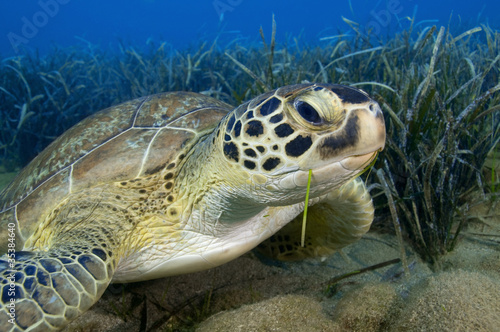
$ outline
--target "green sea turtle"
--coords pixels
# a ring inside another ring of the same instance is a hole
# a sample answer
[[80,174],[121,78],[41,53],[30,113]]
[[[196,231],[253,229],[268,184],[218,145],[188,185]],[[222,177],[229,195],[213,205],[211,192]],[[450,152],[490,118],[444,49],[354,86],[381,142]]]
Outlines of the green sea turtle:
[[[366,232],[373,218],[373,209],[369,194],[357,176],[370,165],[385,143],[385,127],[381,108],[365,92],[347,86],[327,84],[301,84],[283,87],[255,98],[234,109],[227,104],[203,95],[189,92],[170,92],[132,100],[97,113],[71,128],[34,159],[0,195],[1,246],[5,254],[0,259],[1,301],[0,310],[0,329],[15,331],[24,330],[43,331],[59,329],[88,309],[98,300],[110,282],[131,282],[202,270],[228,262],[258,245],[303,212],[309,169],[311,174],[309,234],[324,235],[328,242],[344,245],[357,239]],[[315,231],[315,218],[322,231]],[[322,243],[310,238],[309,245]],[[264,248],[273,251],[271,243]]]

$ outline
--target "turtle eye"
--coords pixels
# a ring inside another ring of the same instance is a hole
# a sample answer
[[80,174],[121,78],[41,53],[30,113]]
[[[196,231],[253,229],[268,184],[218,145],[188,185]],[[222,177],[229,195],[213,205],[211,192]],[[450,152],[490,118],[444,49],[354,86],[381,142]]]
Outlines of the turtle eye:
[[315,125],[319,125],[323,123],[323,120],[313,106],[312,106],[306,102],[299,100],[294,101],[294,106],[297,111],[303,119],[310,123]]

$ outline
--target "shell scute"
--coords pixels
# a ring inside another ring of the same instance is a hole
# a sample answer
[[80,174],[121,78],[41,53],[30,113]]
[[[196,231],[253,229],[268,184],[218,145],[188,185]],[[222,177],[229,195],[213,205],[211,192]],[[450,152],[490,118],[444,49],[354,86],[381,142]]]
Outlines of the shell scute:
[[21,227],[20,231],[24,239],[28,238],[38,223],[41,214],[46,215],[52,211],[54,204],[57,204],[69,194],[69,170],[66,169],[52,176],[51,180],[38,187],[17,205],[17,219],[22,221],[22,225],[32,225],[32,227]]
[[73,184],[71,189],[73,192],[93,186],[98,182],[104,183],[109,182],[119,181],[136,177],[139,173],[148,146],[155,135],[155,131],[144,129],[140,129],[132,128],[116,137],[110,142],[97,147],[93,151],[74,163],[72,172]]
[[23,169],[13,182],[9,186],[0,196],[0,211],[8,208],[16,204],[23,198],[30,194],[35,188],[41,185],[63,169],[69,166],[86,155],[96,147],[101,145],[121,132],[131,127],[135,112],[145,98],[124,103],[99,112],[83,120],[79,123],[68,130],[45,149],[27,166]]
[[[71,193],[100,184],[114,182],[125,181],[159,172],[180,155],[184,156],[200,136],[214,129],[221,119],[233,108],[218,100],[199,94],[188,92],[169,92],[141,98],[120,104],[98,112],[82,121],[64,133],[35,158],[0,195],[0,227],[6,230],[8,224],[15,223],[18,236],[17,241],[19,248],[50,212]],[[0,234],[0,251],[5,252],[8,242],[7,231]]]
[[[219,108],[224,109],[226,114],[231,108],[226,104],[220,101],[202,95],[189,92],[173,92],[169,94],[169,98],[165,98],[163,94],[154,95],[149,97],[141,106],[134,123],[134,127],[164,127],[179,119],[183,118],[190,113],[195,113],[199,109],[211,108],[212,109]],[[194,117],[200,117],[197,113]],[[219,122],[220,118],[215,121]]]

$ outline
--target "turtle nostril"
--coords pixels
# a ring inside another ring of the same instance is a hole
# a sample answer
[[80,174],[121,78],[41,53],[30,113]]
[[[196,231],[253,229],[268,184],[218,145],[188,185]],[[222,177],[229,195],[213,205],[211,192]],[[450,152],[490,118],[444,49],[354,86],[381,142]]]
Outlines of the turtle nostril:
[[369,106],[369,110],[375,115],[379,115],[377,114],[382,113],[380,106],[376,103],[370,103]]

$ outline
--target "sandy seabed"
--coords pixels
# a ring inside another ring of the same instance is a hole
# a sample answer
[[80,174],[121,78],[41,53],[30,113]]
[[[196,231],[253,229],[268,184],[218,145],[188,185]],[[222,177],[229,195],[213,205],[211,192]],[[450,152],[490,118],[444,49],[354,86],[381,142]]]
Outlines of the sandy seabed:
[[86,313],[71,323],[64,331],[220,331],[445,331],[500,331],[500,203],[493,207],[479,207],[476,213],[483,216],[483,223],[470,222],[456,249],[442,258],[439,269],[431,270],[409,247],[405,248],[410,274],[406,276],[400,263],[340,280],[334,291],[327,292],[329,281],[334,277],[372,265],[400,257],[400,248],[395,235],[370,232],[358,242],[322,261],[318,259],[291,263],[278,263],[260,258],[251,252],[223,266],[202,272],[144,282],[110,286],[101,299]]
[[400,257],[399,245],[395,236],[370,232],[359,242],[344,249],[342,254],[335,254],[323,261],[311,260],[293,263],[278,264],[257,258],[255,254],[249,253],[226,265],[203,272],[122,286],[112,285],[99,302],[91,310],[68,326],[67,331],[305,331],[500,331],[500,210],[497,206],[496,210],[480,211],[486,218],[487,223],[470,223],[455,251],[441,258],[439,270],[432,271],[409,247],[405,248],[410,272],[410,276],[404,275],[401,263],[348,278],[339,282],[333,295],[326,292],[328,283],[335,276]]

